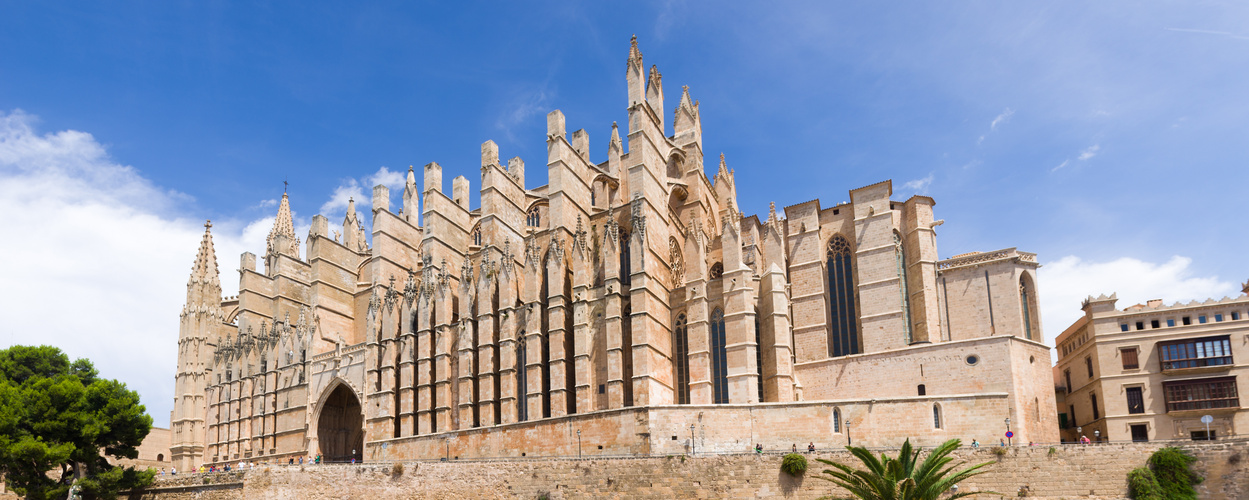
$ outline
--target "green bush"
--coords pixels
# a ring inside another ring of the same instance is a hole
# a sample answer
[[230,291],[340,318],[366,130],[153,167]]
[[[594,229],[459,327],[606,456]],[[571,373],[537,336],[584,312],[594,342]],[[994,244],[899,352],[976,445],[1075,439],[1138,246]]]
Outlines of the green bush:
[[1128,477],[1129,497],[1135,500],[1165,500],[1161,488],[1153,471],[1146,467],[1140,467],[1129,472]]
[[807,468],[807,461],[803,455],[796,453],[791,453],[784,456],[782,461],[781,468],[782,471],[792,476],[799,476],[803,474]]
[[1196,459],[1179,448],[1167,447],[1157,450],[1148,460],[1161,491],[1161,497],[1170,500],[1195,500],[1197,495],[1193,486],[1203,481],[1202,477],[1191,471],[1189,467]]

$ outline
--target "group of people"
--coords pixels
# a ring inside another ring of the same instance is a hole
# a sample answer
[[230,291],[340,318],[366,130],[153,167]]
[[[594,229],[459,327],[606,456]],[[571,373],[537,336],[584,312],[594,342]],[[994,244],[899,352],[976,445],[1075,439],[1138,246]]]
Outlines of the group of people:
[[[226,464],[220,466],[214,465],[202,465],[197,468],[196,473],[209,473],[239,471],[254,469],[257,465],[255,462],[243,461],[239,461],[236,465]],[[295,465],[297,463],[302,466],[305,462],[305,458],[301,456],[297,458],[288,458],[288,465]],[[314,464],[319,464],[323,461],[321,455],[316,455],[316,458],[309,457],[309,463]],[[177,475],[178,471],[176,467],[169,467],[169,476]],[[166,468],[162,467],[158,470],[158,475],[162,477],[166,475]],[[280,463],[275,460],[274,464]]]
[[[757,443],[754,448],[754,450],[757,454],[761,454],[763,451],[763,447],[761,443]],[[816,449],[814,443],[810,442],[808,445],[807,450],[808,453],[814,452]],[[794,453],[798,452],[797,444],[795,442],[791,447],[791,451]]]

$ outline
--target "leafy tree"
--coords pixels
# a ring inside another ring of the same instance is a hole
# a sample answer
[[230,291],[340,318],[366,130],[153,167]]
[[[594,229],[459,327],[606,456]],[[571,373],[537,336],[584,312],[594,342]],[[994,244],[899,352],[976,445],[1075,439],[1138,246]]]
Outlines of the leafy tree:
[[0,351],[0,471],[11,489],[34,500],[64,498],[74,478],[79,478],[86,498],[115,498],[119,490],[145,486],[151,483],[155,471],[139,471],[111,466],[105,456],[134,459],[138,456],[137,447],[150,431],[152,420],[140,403],[138,394],[117,381],[98,378],[98,373],[88,360],[80,359],[71,363],[65,354],[51,346],[15,346]]
[[1128,476],[1129,492],[1129,498],[1136,500],[1165,500],[1161,488],[1153,471],[1146,467],[1140,467],[1129,472]]
[[965,462],[961,461],[950,465],[955,459],[949,455],[961,445],[960,440],[954,439],[947,441],[936,448],[920,463],[919,459],[920,449],[912,447],[908,439],[903,444],[896,459],[882,453],[878,460],[867,448],[848,446],[848,450],[863,463],[867,470],[860,470],[847,465],[824,459],[816,459],[836,469],[825,469],[819,477],[834,483],[845,489],[857,498],[868,500],[935,500],[939,498],[955,499],[980,494],[999,494],[994,492],[962,492],[945,497],[941,496],[958,483],[985,472],[984,468],[993,462],[984,462],[956,472],[954,470]]
[[1156,478],[1160,491],[1161,498],[1180,500],[1195,500],[1198,496],[1193,486],[1202,482],[1204,478],[1189,469],[1190,465],[1197,460],[1180,448],[1172,447],[1166,447],[1158,450],[1152,454],[1148,461]]

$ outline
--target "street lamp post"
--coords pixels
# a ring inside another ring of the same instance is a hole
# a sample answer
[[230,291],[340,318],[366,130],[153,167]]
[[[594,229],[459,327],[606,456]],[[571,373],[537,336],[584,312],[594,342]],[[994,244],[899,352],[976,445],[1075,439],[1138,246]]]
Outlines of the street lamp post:
[[1007,430],[1008,447],[1012,445],[1012,440],[1013,434],[1010,428],[1011,420],[1008,416],[1005,420],[1005,423]]
[[581,433],[581,430],[579,429],[577,430],[578,448],[578,457],[581,458],[582,456]]
[[846,418],[845,424],[846,424],[847,443],[848,447],[852,445],[851,428],[851,420]]
[[690,454],[693,455],[695,454],[695,428],[696,428],[695,424],[691,424],[690,427],[691,434],[690,447]]
[[1095,435],[1095,442],[1100,442],[1100,430],[1096,430],[1094,431]]

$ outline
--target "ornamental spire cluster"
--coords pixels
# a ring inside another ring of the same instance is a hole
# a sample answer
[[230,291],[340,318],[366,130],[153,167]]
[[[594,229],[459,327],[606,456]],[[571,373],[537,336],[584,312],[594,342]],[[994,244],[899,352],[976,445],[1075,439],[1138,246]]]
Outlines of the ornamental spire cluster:
[[284,191],[274,225],[267,239],[267,246],[266,255],[281,253],[299,256],[299,240],[295,234],[292,216],[287,195]]

